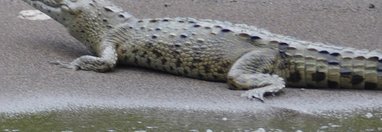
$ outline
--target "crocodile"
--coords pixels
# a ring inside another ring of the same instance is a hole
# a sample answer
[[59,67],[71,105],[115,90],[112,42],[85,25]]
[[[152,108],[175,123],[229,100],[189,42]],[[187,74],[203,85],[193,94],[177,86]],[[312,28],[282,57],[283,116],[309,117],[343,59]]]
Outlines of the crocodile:
[[231,90],[246,90],[242,96],[263,101],[266,93],[271,94],[277,93],[285,87],[308,88],[333,88],[356,89],[370,89],[375,90],[382,89],[382,52],[378,50],[369,51],[346,47],[341,47],[322,43],[299,40],[292,37],[276,34],[260,28],[243,24],[235,24],[224,21],[188,18],[164,18],[140,19],[125,11],[108,0],[22,0],[30,5],[48,15],[66,27],[71,35],[85,45],[94,55],[84,55],[70,62],[55,61],[50,63],[69,69],[102,72],[113,71],[116,65],[139,66],[167,72],[173,74],[193,78],[212,81],[226,82]]

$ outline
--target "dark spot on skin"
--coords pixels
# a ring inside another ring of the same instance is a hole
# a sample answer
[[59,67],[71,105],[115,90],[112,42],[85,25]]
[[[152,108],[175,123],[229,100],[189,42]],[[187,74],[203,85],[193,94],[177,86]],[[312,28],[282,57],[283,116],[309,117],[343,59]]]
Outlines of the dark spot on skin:
[[161,29],[160,28],[156,28],[155,31],[161,31]]
[[378,86],[376,83],[370,82],[365,82],[365,89],[370,90],[375,90],[379,87]]
[[225,32],[231,32],[231,30],[227,29],[223,29],[220,31]]
[[218,25],[213,26],[216,28],[222,28],[222,26]]
[[302,79],[300,74],[297,70],[296,72],[291,73],[289,77],[288,79],[287,77],[287,81],[292,82],[298,82]]
[[153,19],[148,22],[153,23],[157,22],[157,20]]
[[174,67],[170,66],[170,71],[173,71],[174,69]]
[[352,85],[356,85],[361,83],[365,80],[364,79],[362,76],[358,75],[352,75],[352,77],[351,81]]
[[105,26],[109,29],[113,28],[113,27],[109,25]]
[[177,21],[180,23],[184,23],[184,21],[180,20],[181,21]]
[[329,54],[329,52],[325,50],[321,51],[318,52],[321,54]]
[[196,22],[194,21],[189,21],[190,24],[194,24]]
[[139,20],[138,23],[142,23],[143,21],[144,20]]
[[340,53],[339,53],[334,52],[334,53],[329,54],[336,57],[340,55]]
[[110,8],[104,7],[104,10],[108,12],[113,12]]
[[47,10],[48,13],[51,13],[51,10]]
[[289,46],[289,44],[282,42],[278,44],[280,45],[278,46],[282,46],[284,47],[287,46],[285,47]]
[[144,30],[146,28],[144,27],[140,27],[141,30]]
[[152,34],[152,39],[157,39],[158,37],[159,36],[153,35]]
[[168,19],[164,19],[161,21],[165,22],[169,22],[169,20]]
[[180,46],[182,45],[178,44],[173,45],[177,48],[182,47]]
[[105,23],[107,23],[109,21],[106,19],[101,20]]
[[375,5],[373,4],[369,4],[368,8],[369,6],[369,9],[374,9],[375,7]]
[[326,75],[325,73],[316,71],[316,73],[313,73],[312,76],[312,81],[319,82],[323,81],[324,79],[325,81]]
[[239,36],[241,37],[250,38],[250,35],[246,33],[240,33]]
[[288,50],[297,50],[297,48],[293,47],[288,47]]
[[369,60],[374,61],[378,61],[379,57],[378,56],[375,56],[367,58]]
[[[200,55],[201,53],[201,51],[194,51],[195,56],[196,55]],[[199,60],[199,59],[198,58],[198,60]]]
[[260,37],[256,36],[251,36],[251,40],[255,40],[262,39]]
[[350,69],[346,68],[341,68],[340,71],[341,76],[350,76],[352,72]]
[[338,88],[339,84],[337,82],[328,80],[327,83],[329,88]]
[[123,14],[119,14],[118,17],[122,18],[126,18],[125,17]]
[[206,29],[211,29],[211,27],[203,27]]
[[196,24],[192,27],[198,28],[202,26],[201,25]]
[[330,65],[339,65],[341,63],[337,60],[329,60],[328,63]]
[[318,50],[314,48],[309,48],[306,50],[314,52],[318,52]]
[[187,38],[187,35],[183,34],[179,36],[182,38]]
[[289,46],[289,44],[285,43],[279,43],[279,51],[280,53],[284,53],[284,55],[287,50]]
[[85,31],[83,30],[79,31],[82,33],[85,33]]
[[162,58],[161,61],[162,65],[166,65],[164,64],[168,61],[164,58]]
[[354,58],[357,59],[361,59],[359,60],[365,59],[367,59],[363,56],[358,56]]

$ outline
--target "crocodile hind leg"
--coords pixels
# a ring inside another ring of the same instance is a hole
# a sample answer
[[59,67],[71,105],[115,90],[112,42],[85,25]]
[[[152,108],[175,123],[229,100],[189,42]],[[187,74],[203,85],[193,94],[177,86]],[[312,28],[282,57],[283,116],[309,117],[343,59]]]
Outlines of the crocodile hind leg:
[[117,60],[117,55],[116,51],[115,46],[112,42],[108,42],[104,41],[100,46],[100,52],[98,57],[96,56],[85,55],[78,58],[69,63],[62,62],[60,61],[54,61],[49,63],[53,64],[58,65],[64,68],[66,68],[76,70],[84,70],[88,71],[105,72],[110,71],[115,67]]
[[235,62],[228,73],[227,82],[231,89],[236,90],[249,90],[242,94],[242,96],[252,99],[259,99],[260,101],[264,101],[264,94],[269,93],[278,93],[281,89],[285,87],[285,83],[283,79],[277,75],[272,75],[277,59],[277,51],[270,49],[261,49],[259,50],[255,50],[245,54]]

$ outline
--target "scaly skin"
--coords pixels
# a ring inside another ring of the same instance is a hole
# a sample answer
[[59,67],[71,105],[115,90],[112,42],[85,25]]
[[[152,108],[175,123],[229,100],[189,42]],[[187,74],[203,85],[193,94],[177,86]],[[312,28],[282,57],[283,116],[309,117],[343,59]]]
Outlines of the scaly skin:
[[194,78],[215,81],[226,81],[231,89],[248,90],[243,96],[263,100],[264,93],[275,93],[287,86],[295,87],[330,88],[349,88],[382,89],[382,52],[378,51],[357,50],[350,48],[345,48],[310,42],[297,40],[293,38],[275,34],[251,26],[211,20],[204,20],[189,18],[174,18],[138,19],[106,0],[23,0],[36,8],[47,14],[65,26],[72,36],[76,38],[88,47],[97,56],[83,56],[70,63],[54,62],[66,68],[104,72],[111,71],[117,63],[122,64],[140,66],[165,71],[170,73]]

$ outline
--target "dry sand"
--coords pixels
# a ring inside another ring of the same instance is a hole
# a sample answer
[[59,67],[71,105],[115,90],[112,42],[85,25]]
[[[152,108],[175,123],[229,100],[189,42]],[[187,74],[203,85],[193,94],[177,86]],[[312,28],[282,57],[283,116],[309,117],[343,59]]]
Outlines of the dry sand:
[[[47,61],[56,60],[70,61],[82,55],[90,54],[81,44],[69,35],[62,26],[52,20],[42,21],[31,21],[18,18],[18,12],[32,8],[21,1],[6,1],[2,0],[0,6],[0,93],[0,113],[7,112],[27,112],[84,107],[137,108],[159,107],[168,109],[225,111],[234,112],[259,112],[268,111],[291,110],[303,113],[350,112],[360,109],[365,110],[380,108],[382,104],[382,91],[328,90],[304,90],[287,88],[281,96],[267,98],[265,104],[240,97],[241,91],[229,91],[225,83],[210,82],[180,77],[144,69],[128,67],[118,67],[114,73],[99,73],[83,71],[73,71],[48,64]],[[272,32],[296,37],[305,40],[316,41],[360,48],[382,49],[382,1],[378,0],[327,0],[323,1],[311,0],[125,0],[113,0],[125,9],[140,18],[163,17],[190,17],[214,19],[248,24],[267,29]]]

